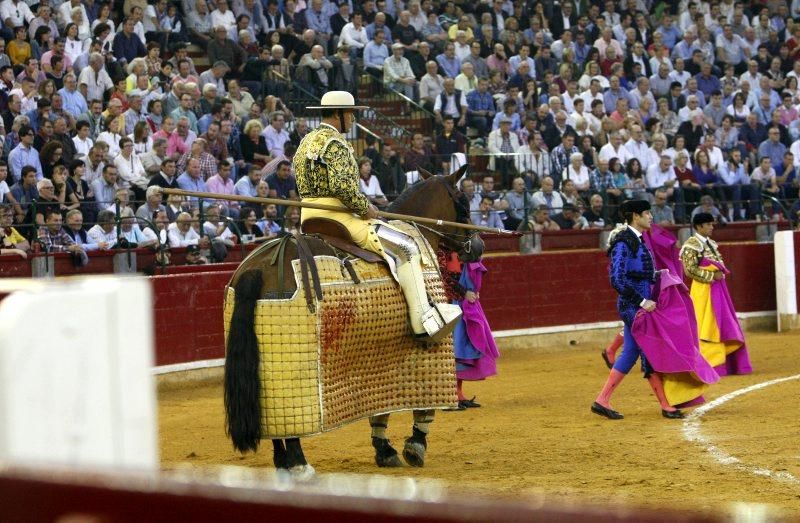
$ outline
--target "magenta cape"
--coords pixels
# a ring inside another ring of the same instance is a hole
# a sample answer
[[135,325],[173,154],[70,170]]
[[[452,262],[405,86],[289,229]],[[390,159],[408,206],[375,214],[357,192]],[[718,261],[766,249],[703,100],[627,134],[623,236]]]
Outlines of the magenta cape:
[[[460,303],[463,313],[462,320],[466,329],[467,337],[475,349],[483,355],[479,359],[461,361],[461,363],[469,363],[470,367],[457,371],[457,377],[464,380],[473,381],[484,379],[497,373],[495,360],[500,356],[486,317],[479,301],[472,303],[465,299]],[[482,284],[482,276],[487,270],[481,262],[464,264],[464,269],[474,286],[475,292],[479,292]]]
[[657,225],[652,225],[650,230],[643,233],[643,240],[653,255],[656,270],[667,269],[674,275],[682,279],[683,275],[683,268],[679,253],[677,246],[677,238],[669,231]]
[[632,334],[644,353],[648,361],[655,371],[665,374],[687,374],[677,380],[688,384],[695,382],[690,388],[697,391],[696,395],[689,397],[683,397],[675,403],[684,405],[702,402],[701,392],[702,386],[714,383],[720,380],[718,374],[703,357],[699,349],[698,335],[693,305],[683,281],[671,273],[663,273],[657,291],[657,309],[649,314],[642,310],[637,314],[632,327]]
[[[726,279],[711,282],[711,300],[720,335],[720,341],[724,343],[734,341],[741,344],[740,348],[727,355],[725,364],[714,367],[720,376],[734,374],[748,374],[752,372],[749,354],[741,327],[737,318],[727,285]],[[700,262],[700,267],[712,265],[729,275],[730,271],[722,264],[703,258]]]

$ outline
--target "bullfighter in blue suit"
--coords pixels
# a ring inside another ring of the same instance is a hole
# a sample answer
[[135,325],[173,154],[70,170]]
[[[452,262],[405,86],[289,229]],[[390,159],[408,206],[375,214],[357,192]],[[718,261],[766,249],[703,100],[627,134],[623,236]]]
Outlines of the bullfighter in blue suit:
[[651,287],[657,280],[659,272],[655,271],[652,254],[642,240],[642,233],[650,229],[652,218],[649,201],[641,200],[630,200],[623,204],[621,210],[627,225],[613,235],[609,243],[608,254],[610,258],[609,275],[611,285],[618,294],[617,306],[618,312],[624,324],[624,346],[621,355],[616,359],[607,381],[602,390],[591,407],[592,412],[610,419],[622,419],[623,415],[613,409],[610,404],[610,396],[641,356],[642,368],[661,406],[663,416],[669,418],[682,418],[684,414],[667,403],[661,378],[649,365],[641,349],[631,333],[631,327],[636,316],[640,309],[650,312],[656,309],[656,303],[651,298]]

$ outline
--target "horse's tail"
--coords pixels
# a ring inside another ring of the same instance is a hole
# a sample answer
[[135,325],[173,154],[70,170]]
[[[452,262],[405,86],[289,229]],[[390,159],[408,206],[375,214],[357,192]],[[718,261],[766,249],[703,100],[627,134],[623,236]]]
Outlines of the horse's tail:
[[225,365],[224,388],[224,400],[226,412],[226,430],[232,441],[234,448],[241,452],[256,451],[261,439],[261,409],[260,402],[261,386],[259,372],[259,348],[254,326],[256,304],[262,285],[261,271],[256,269],[243,272],[235,286],[235,303],[229,327]]

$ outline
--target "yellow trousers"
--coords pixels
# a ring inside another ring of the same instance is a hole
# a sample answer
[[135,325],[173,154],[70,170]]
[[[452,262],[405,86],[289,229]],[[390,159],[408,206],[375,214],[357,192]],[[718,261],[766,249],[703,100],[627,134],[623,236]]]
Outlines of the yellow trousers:
[[337,198],[304,198],[303,202],[340,207],[344,212],[336,212],[307,208],[303,208],[301,212],[301,223],[310,218],[325,218],[339,222],[347,229],[354,243],[363,249],[373,252],[387,258],[387,254],[384,250],[375,229],[376,225],[392,227],[382,221],[362,218],[349,210]]

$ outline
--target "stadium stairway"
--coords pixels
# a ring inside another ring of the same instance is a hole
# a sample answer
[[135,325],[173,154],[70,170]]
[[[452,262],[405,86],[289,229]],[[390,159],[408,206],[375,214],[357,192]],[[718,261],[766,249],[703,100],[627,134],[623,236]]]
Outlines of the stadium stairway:
[[187,54],[192,60],[199,75],[211,66],[208,55],[203,49],[195,44],[190,44],[187,48]]
[[410,147],[412,138],[415,133],[422,133],[427,140],[433,140],[433,122],[430,114],[418,107],[407,107],[406,103],[398,94],[383,87],[374,78],[367,74],[362,74],[359,85],[358,94],[359,103],[369,107],[362,118],[362,123],[385,142],[391,145],[398,151],[406,150]]

